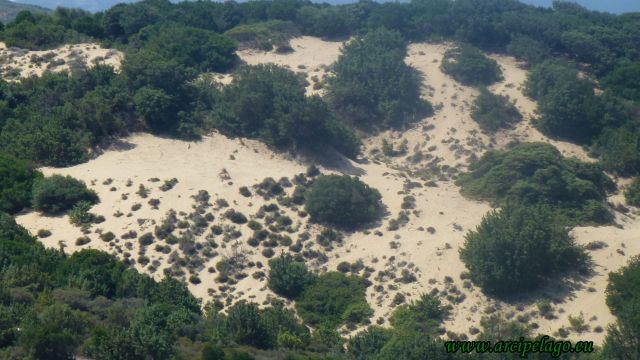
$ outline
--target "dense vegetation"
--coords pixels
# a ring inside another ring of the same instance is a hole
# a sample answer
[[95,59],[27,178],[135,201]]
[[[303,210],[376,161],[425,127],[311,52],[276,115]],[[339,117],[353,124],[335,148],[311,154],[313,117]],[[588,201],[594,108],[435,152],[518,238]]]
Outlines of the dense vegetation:
[[278,294],[287,298],[296,298],[310,284],[315,280],[313,274],[309,272],[304,262],[297,262],[289,254],[285,254],[277,258],[271,259],[269,262],[270,269],[268,281],[269,288]]
[[309,324],[316,326],[322,325],[333,327],[345,322],[355,324],[366,323],[373,313],[366,300],[365,292],[366,286],[364,279],[354,276],[347,276],[339,272],[328,272],[318,276],[316,280],[304,290],[296,300],[296,309],[302,318]]
[[471,116],[480,126],[484,130],[490,132],[494,132],[504,128],[509,128],[522,119],[522,116],[512,102],[506,97],[502,95],[498,95],[494,94],[485,88],[481,88],[479,96],[475,99],[471,109]]
[[456,80],[463,84],[473,86],[488,86],[502,79],[502,73],[500,67],[496,61],[485,56],[481,50],[469,45],[461,45],[446,52],[442,61],[441,68],[443,71],[451,76]]
[[607,288],[607,304],[613,314],[617,316],[617,321],[609,327],[605,343],[603,352],[607,358],[614,359],[631,359],[640,357],[640,317],[640,258],[636,257],[630,260],[627,266],[614,273],[609,273],[609,282]]
[[460,257],[469,270],[472,281],[488,293],[503,295],[516,294],[520,292],[534,289],[543,281],[563,271],[578,269],[585,264],[586,256],[582,250],[575,246],[564,224],[556,219],[553,211],[547,206],[529,206],[507,205],[498,212],[494,211],[485,216],[476,230],[469,232],[466,236],[464,246],[460,251]]
[[632,182],[627,188],[624,193],[626,201],[628,205],[640,207],[640,177],[635,177]]
[[31,196],[33,184],[36,179],[42,176],[33,166],[27,162],[19,160],[12,156],[0,153],[0,212],[4,212],[12,214],[30,206],[31,202]]
[[461,186],[463,194],[472,198],[491,201],[494,205],[503,205],[507,203],[516,203],[529,206],[540,204],[546,204],[550,206],[569,223],[605,223],[611,220],[604,201],[606,193],[613,189],[614,185],[611,179],[605,175],[597,164],[586,163],[573,159],[566,159],[551,145],[544,143],[524,143],[505,150],[493,150],[485,153],[481,159],[469,167],[469,172],[460,176],[456,183]]
[[594,153],[600,156],[602,163],[608,170],[625,175],[637,174],[640,169],[640,131],[637,124],[636,106],[626,100],[619,98],[612,90],[605,90],[604,94],[596,95],[596,85],[590,80],[580,75],[574,66],[563,61],[549,60],[534,67],[529,74],[524,93],[538,101],[540,115],[535,124],[545,134],[592,146]]
[[330,78],[327,95],[329,103],[340,117],[358,126],[367,128],[379,126],[386,127],[404,125],[432,111],[430,103],[420,98],[422,80],[416,69],[405,64],[404,60],[407,54],[406,43],[399,33],[382,29],[367,32],[365,36],[356,38],[345,46],[341,55],[334,66],[335,75]]
[[302,80],[293,71],[269,64],[241,68],[234,76],[232,83],[224,88],[221,95],[222,99],[212,114],[214,126],[229,134],[261,139],[268,144],[280,147],[292,146],[313,148],[329,145],[341,150],[345,155],[353,157],[359,153],[360,143],[352,131],[337,121],[325,103],[318,96],[306,97]]
[[377,190],[370,187],[358,179],[345,175],[322,175],[317,178],[306,194],[305,208],[314,220],[339,226],[354,227],[373,221],[379,216],[381,195]]
[[93,204],[99,200],[97,195],[94,191],[87,188],[84,182],[69,176],[54,175],[50,177],[36,179],[32,191],[33,195],[32,202],[35,209],[47,214],[56,214],[70,209],[80,202],[86,202]]

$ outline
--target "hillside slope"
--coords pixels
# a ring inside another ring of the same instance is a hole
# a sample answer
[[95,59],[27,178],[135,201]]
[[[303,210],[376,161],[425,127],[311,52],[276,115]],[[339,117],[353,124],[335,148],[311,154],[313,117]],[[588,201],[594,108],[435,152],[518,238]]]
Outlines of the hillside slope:
[[15,2],[8,0],[0,0],[0,22],[7,23],[13,20],[17,15],[21,11],[26,10],[34,12],[50,12],[51,10],[42,6],[26,4]]
[[[477,90],[460,84],[440,70],[439,65],[449,44],[411,44],[407,61],[424,75],[424,96],[438,108],[436,115],[424,119],[407,131],[388,131],[365,139],[364,158],[357,162],[344,159],[323,168],[323,172],[334,172],[355,175],[381,192],[387,212],[381,221],[363,230],[345,233],[343,242],[328,250],[313,240],[323,227],[309,222],[296,206],[281,206],[281,215],[292,219],[292,228],[285,234],[295,242],[300,240],[307,252],[326,255],[308,259],[309,267],[319,271],[335,270],[342,262],[362,264],[371,275],[372,286],[366,292],[378,323],[387,324],[399,293],[409,300],[437,289],[454,309],[446,330],[459,334],[472,334],[471,328],[478,328],[481,315],[490,311],[509,317],[516,313],[530,314],[540,333],[552,333],[569,326],[569,317],[583,315],[592,330],[588,333],[571,333],[570,338],[589,338],[601,344],[605,333],[598,331],[614,320],[605,303],[606,274],[623,266],[630,257],[640,252],[640,247],[631,240],[640,229],[640,220],[632,214],[615,213],[619,226],[580,227],[572,231],[578,243],[583,245],[598,240],[606,240],[609,247],[591,252],[596,269],[594,274],[572,283],[555,284],[527,297],[507,302],[487,296],[463,278],[465,267],[457,255],[466,232],[475,228],[490,208],[488,204],[464,198],[451,178],[490,148],[504,148],[511,141],[542,141],[551,143],[566,156],[589,160],[584,150],[573,144],[548,139],[531,126],[529,120],[535,115],[536,103],[522,95],[521,88],[527,74],[512,57],[492,56],[502,67],[505,79],[490,88],[492,92],[507,95],[515,101],[525,120],[514,128],[489,137],[470,117],[470,105],[478,94]],[[261,265],[267,264],[269,254],[248,244],[252,232],[247,224],[234,224],[225,215],[230,207],[259,222],[260,207],[276,201],[257,194],[264,178],[272,178],[284,184],[305,170],[310,162],[273,151],[258,141],[230,138],[214,133],[195,143],[139,134],[128,137],[91,162],[63,169],[44,168],[43,173],[71,175],[83,180],[100,195],[101,202],[91,210],[107,220],[85,233],[70,224],[68,216],[48,217],[32,212],[18,216],[17,221],[34,233],[41,229],[51,230],[52,235],[41,241],[48,247],[65,247],[69,253],[84,248],[102,249],[125,259],[135,259],[137,268],[159,279],[168,273],[186,280],[193,274],[202,281],[188,285],[192,292],[205,301],[213,299],[234,303],[241,299],[262,303],[277,296],[267,289]],[[287,55],[257,51],[243,51],[238,54],[249,64],[272,62],[322,77],[326,68],[339,56],[340,44],[302,36],[291,41],[295,52]],[[185,225],[173,232],[180,240],[174,244],[158,240],[146,249],[122,236],[133,230],[138,236],[153,231],[172,215]],[[239,255],[247,261],[246,276],[231,286],[219,283],[215,267],[218,260]],[[548,320],[536,314],[536,299],[549,296],[557,311],[557,316]],[[204,221],[193,211],[201,206],[202,190],[209,194],[211,206],[205,208],[211,215],[201,233],[196,223]],[[406,155],[390,157],[380,151],[383,139],[408,149]],[[391,226],[404,210],[405,197],[412,197],[415,203],[407,218],[397,226]],[[187,257],[184,248],[192,241],[199,250]],[[105,242],[101,235],[110,232],[121,238]],[[275,252],[288,251],[285,238]],[[91,240],[87,245],[75,240],[85,236]],[[241,195],[243,185],[250,189],[251,195]],[[620,195],[614,195],[609,201],[620,203]],[[176,183],[163,189],[163,181]],[[223,233],[216,235],[214,229],[223,229]],[[218,74],[222,81],[229,75]],[[285,187],[289,195],[294,189]]]

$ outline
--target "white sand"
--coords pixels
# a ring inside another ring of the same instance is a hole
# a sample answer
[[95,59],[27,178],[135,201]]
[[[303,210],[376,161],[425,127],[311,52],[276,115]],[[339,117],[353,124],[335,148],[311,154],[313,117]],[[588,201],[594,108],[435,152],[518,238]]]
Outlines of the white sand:
[[91,67],[98,63],[112,66],[117,70],[119,68],[123,58],[123,54],[118,50],[101,48],[99,44],[90,43],[86,43],[67,45],[51,50],[33,51],[23,49],[7,48],[5,44],[0,41],[0,74],[4,75],[5,79],[13,80],[33,76],[39,76],[48,71],[58,72],[67,71],[74,66],[84,66]]
[[[573,290],[559,289],[550,286],[527,298],[510,303],[490,299],[474,287],[465,289],[459,275],[466,270],[458,256],[458,248],[464,243],[464,234],[475,227],[490,208],[488,204],[464,199],[448,176],[429,170],[428,164],[439,157],[443,164],[463,170],[471,160],[491,148],[500,148],[512,140],[531,141],[549,141],[566,155],[587,159],[585,152],[579,146],[547,139],[527,122],[534,115],[536,104],[522,95],[521,88],[526,74],[511,57],[494,56],[503,69],[505,80],[490,89],[516,99],[525,120],[514,129],[501,132],[493,139],[483,133],[468,114],[477,90],[458,84],[439,70],[439,63],[448,44],[412,44],[407,61],[425,75],[424,96],[439,108],[436,114],[404,132],[387,132],[365,139],[364,153],[370,162],[360,164],[347,161],[339,171],[361,174],[363,180],[380,191],[388,214],[375,226],[348,235],[343,246],[327,253],[329,260],[324,266],[311,261],[312,268],[334,270],[341,261],[359,261],[376,270],[370,278],[374,285],[368,289],[369,302],[375,310],[374,322],[378,317],[387,318],[393,310],[392,301],[397,292],[403,292],[410,300],[435,288],[466,297],[460,304],[453,304],[452,318],[446,322],[447,330],[468,334],[471,326],[479,327],[480,320],[489,306],[499,308],[500,313],[518,315],[534,312],[537,299],[545,296],[556,300],[556,319],[546,320],[536,316],[530,321],[539,324],[541,333],[553,333],[561,327],[568,327],[568,316],[582,313],[592,329],[596,326],[604,327],[614,319],[606,307],[604,291],[608,272],[622,267],[631,256],[640,253],[640,245],[633,241],[640,230],[640,221],[635,217],[617,214],[617,221],[625,227],[621,229],[612,226],[576,228],[573,232],[580,245],[601,239],[610,245],[606,248],[592,252],[596,274],[586,279]],[[256,141],[230,139],[214,133],[200,142],[194,143],[163,139],[147,135],[135,135],[124,140],[128,146],[108,151],[88,163],[65,169],[42,169],[47,174],[58,173],[71,175],[93,184],[102,201],[91,210],[105,216],[107,222],[93,227],[119,235],[132,228],[139,234],[154,229],[153,222],[159,223],[169,209],[190,212],[194,201],[189,197],[204,188],[212,195],[212,202],[218,197],[227,199],[232,207],[250,216],[266,201],[256,196],[246,199],[237,192],[240,186],[251,186],[266,177],[291,177],[305,170],[306,165],[286,155],[274,153]],[[239,54],[248,63],[274,62],[295,69],[301,64],[311,70],[330,64],[338,57],[340,44],[304,37],[292,40],[295,53],[289,55],[244,51]],[[209,274],[206,269],[231,252],[229,243],[227,249],[217,249],[220,255],[208,261],[199,275],[203,283],[189,286],[196,296],[210,300],[209,289],[215,289],[211,294],[234,293],[234,301],[240,298],[261,302],[272,294],[263,283],[249,276],[228,290],[220,291],[215,281],[216,274]],[[17,217],[19,222],[33,232],[45,228],[52,230],[54,235],[42,241],[48,246],[58,246],[59,240],[66,240],[68,252],[78,250],[73,241],[82,234],[65,217],[50,218],[30,213]],[[384,137],[398,146],[406,139],[409,156],[420,153],[434,157],[414,162],[404,156],[388,158],[377,153]],[[399,214],[404,195],[414,195],[417,204],[407,223],[396,231],[387,231],[388,222]],[[403,268],[417,275],[417,282],[405,284],[389,279],[376,279],[380,270],[399,277]],[[266,264],[267,259],[245,243],[251,233],[243,224],[241,241],[249,259]],[[140,183],[153,190],[148,198],[161,199],[159,210],[154,210],[135,193]],[[153,176],[164,180],[176,177],[180,182],[168,193],[157,190],[161,183],[148,182]],[[319,229],[287,210],[298,226],[292,240],[307,228],[313,235]],[[150,245],[146,255],[162,263],[153,275],[160,278],[169,256],[157,253]],[[571,333],[570,338],[603,341],[604,333],[589,332],[582,334]],[[114,250],[94,233],[89,235],[93,242],[83,247]],[[402,191],[408,181],[417,182],[424,186]],[[133,203],[142,203],[142,209],[127,217]],[[427,187],[421,178],[437,180],[437,187]],[[218,175],[224,168],[232,178],[223,182]],[[215,223],[230,224],[217,211]],[[133,241],[132,257],[137,258],[138,241]],[[457,290],[445,284],[445,277],[451,277]],[[113,184],[102,185],[107,178],[113,178]],[[125,215],[117,218],[112,215],[119,210]],[[384,293],[374,290],[379,285],[384,286]],[[610,200],[621,203],[620,194]],[[124,185],[129,178],[133,183],[131,187]],[[123,192],[128,194],[128,200],[121,199]],[[249,268],[247,276],[257,271]],[[149,219],[139,224],[138,218]],[[435,234],[426,230],[433,226]]]

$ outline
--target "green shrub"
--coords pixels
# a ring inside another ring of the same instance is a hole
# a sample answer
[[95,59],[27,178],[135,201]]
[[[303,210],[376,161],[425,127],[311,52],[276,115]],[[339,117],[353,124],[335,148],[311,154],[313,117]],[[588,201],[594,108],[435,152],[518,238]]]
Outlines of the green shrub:
[[31,205],[31,196],[33,183],[38,178],[42,177],[39,171],[35,170],[34,166],[25,161],[22,161],[8,154],[0,153],[0,211],[12,214],[16,213]]
[[268,280],[268,287],[277,294],[292,299],[297,297],[307,286],[313,282],[314,278],[313,274],[309,272],[306,266],[303,262],[297,262],[288,254],[282,254],[282,255],[269,261],[270,270]]
[[414,121],[432,112],[431,104],[421,98],[421,77],[415,69],[405,63],[407,45],[398,32],[381,29],[371,30],[365,35],[357,38],[345,45],[339,58],[334,67],[334,76],[330,78],[327,90],[327,99],[340,118],[362,127],[388,127],[401,126]]
[[615,272],[609,273],[609,281],[606,291],[606,301],[609,308],[612,313],[617,316],[617,321],[609,327],[604,346],[604,354],[613,359],[623,359],[632,358],[638,355],[639,343],[637,335],[640,330],[639,314],[638,310],[640,307],[640,257],[632,257],[626,266]]
[[229,209],[224,213],[225,217],[231,221],[236,224],[244,224],[248,222],[248,220],[245,215],[240,212],[233,209]]
[[[349,308],[354,309],[355,305],[359,307],[359,312],[371,316],[366,310],[368,306],[366,299],[366,285],[362,278],[355,276],[347,276],[338,272],[327,272],[317,277],[317,280],[306,288],[296,300],[296,308],[301,317],[309,324],[315,326],[322,324],[326,324],[335,327],[343,322]],[[364,321],[364,318],[358,318],[359,321]]]
[[33,187],[32,197],[32,201],[34,208],[47,214],[56,214],[70,209],[81,201],[84,201],[93,204],[97,203],[99,199],[95,191],[91,190],[86,187],[85,183],[70,176],[53,175],[53,176],[36,180]]
[[599,156],[603,165],[606,169],[618,174],[625,175],[633,175],[640,174],[640,130],[632,126],[624,126],[616,129],[609,128],[605,129],[594,142],[593,149],[594,153]]
[[577,247],[563,224],[558,221],[550,208],[542,205],[529,207],[512,205],[508,205],[499,211],[493,211],[484,217],[480,225],[474,230],[467,233],[464,246],[460,251],[460,257],[469,270],[472,281],[486,292],[501,295],[507,295],[535,289],[542,282],[565,271],[579,269],[586,264],[587,256],[583,249]]
[[441,66],[442,71],[450,75],[457,81],[463,84],[473,86],[488,86],[502,79],[502,72],[497,62],[485,56],[482,51],[470,45],[461,45],[457,47],[449,50],[444,55]]
[[432,294],[423,294],[418,300],[399,307],[394,311],[390,320],[395,329],[405,333],[415,332],[415,333],[436,335],[438,332],[439,324],[447,318],[450,313],[450,309],[442,305],[440,300]]
[[225,35],[239,43],[241,48],[252,48],[269,51],[275,47],[277,48],[287,46],[290,38],[297,36],[299,32],[295,25],[289,21],[271,20],[270,21],[239,25],[227,31]]
[[313,220],[346,227],[355,227],[375,220],[379,216],[381,195],[377,190],[370,187],[358,179],[345,175],[320,175],[306,194],[306,210],[311,216]]
[[390,330],[377,326],[373,326],[357,334],[349,339],[347,349],[347,353],[355,360],[366,360],[376,358],[382,348],[391,337],[392,335]]
[[187,67],[196,68],[199,72],[216,71],[223,71],[229,69],[236,59],[235,50],[235,44],[228,38],[215,32],[174,23],[153,25],[144,28],[130,39],[129,44],[133,47],[155,52],[166,58],[171,59]]
[[475,199],[491,201],[495,205],[502,205],[508,202],[515,202],[529,205],[542,204],[550,205],[571,224],[586,223],[605,223],[611,220],[604,203],[606,192],[614,189],[614,184],[609,177],[604,174],[598,165],[565,158],[552,145],[544,143],[523,143],[506,150],[496,150],[485,153],[481,159],[470,166],[468,173],[460,175],[456,182],[461,188],[462,194]]
[[96,217],[95,215],[89,212],[92,206],[90,202],[85,201],[81,201],[76,203],[73,207],[68,213],[71,224],[82,227],[85,226],[90,226],[94,221]]
[[225,354],[221,347],[211,343],[206,343],[208,344],[205,344],[202,350],[201,356],[201,360],[225,360]]
[[640,207],[640,177],[636,177],[627,188],[624,193],[626,201],[628,205],[633,206]]
[[507,97],[500,95],[496,95],[485,88],[481,88],[479,96],[474,101],[471,111],[471,116],[480,126],[484,130],[490,132],[494,132],[504,128],[509,128],[522,119],[522,116],[512,102]]

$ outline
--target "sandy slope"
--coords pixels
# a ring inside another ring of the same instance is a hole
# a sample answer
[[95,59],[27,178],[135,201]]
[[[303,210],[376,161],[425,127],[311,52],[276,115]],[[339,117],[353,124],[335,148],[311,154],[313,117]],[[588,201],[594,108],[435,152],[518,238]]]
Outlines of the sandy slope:
[[[440,290],[445,303],[453,305],[452,317],[445,325],[450,332],[470,334],[470,327],[479,327],[481,317],[496,311],[510,317],[532,313],[529,323],[537,323],[541,333],[552,333],[568,325],[568,316],[582,313],[591,327],[603,326],[613,320],[603,299],[607,273],[624,265],[629,257],[640,252],[640,245],[633,241],[640,230],[640,221],[632,216],[617,214],[617,222],[624,227],[579,227],[573,231],[578,243],[583,244],[598,240],[608,243],[608,247],[592,252],[595,274],[573,284],[550,286],[529,297],[506,302],[488,298],[459,276],[466,270],[457,255],[466,231],[474,228],[489,209],[489,205],[463,198],[450,178],[489,148],[503,146],[513,140],[529,141],[536,140],[549,141],[566,155],[587,159],[583,149],[571,144],[547,140],[527,122],[535,113],[535,104],[522,95],[521,89],[526,73],[512,57],[494,56],[503,69],[505,80],[490,89],[516,100],[525,120],[514,129],[502,132],[492,139],[482,132],[468,114],[477,90],[460,85],[439,70],[439,63],[448,44],[412,44],[407,61],[425,75],[424,95],[438,108],[436,114],[404,132],[387,132],[365,139],[365,160],[358,163],[347,161],[330,170],[358,175],[382,193],[386,214],[380,222],[358,232],[347,234],[344,245],[327,252],[328,262],[310,261],[313,269],[335,269],[340,262],[361,260],[370,271],[373,284],[368,290],[369,301],[375,311],[374,321],[387,318],[394,308],[393,300],[397,293],[406,294],[408,301],[434,289]],[[224,198],[234,208],[251,217],[266,200],[255,195],[248,199],[239,194],[239,187],[256,184],[266,177],[291,177],[304,171],[307,164],[282,154],[275,154],[257,141],[233,140],[215,133],[199,142],[191,143],[142,135],[131,136],[116,148],[85,164],[65,169],[42,169],[47,174],[58,173],[71,175],[84,180],[99,193],[102,200],[92,211],[105,216],[107,221],[92,228],[91,242],[83,247],[100,248],[123,256],[128,251],[137,259],[138,243],[132,240],[131,249],[124,248],[128,240],[119,239],[111,245],[100,240],[95,230],[112,231],[119,236],[132,228],[140,235],[160,224],[168,209],[193,213],[194,200],[189,196],[206,189],[213,199]],[[193,292],[206,301],[214,297],[230,301],[245,298],[260,302],[272,295],[261,280],[248,276],[230,287],[215,282],[216,274],[206,270],[222,258],[232,255],[234,240],[226,242],[216,238],[221,247],[214,250],[218,255],[205,261],[197,271],[203,283],[189,285]],[[289,55],[244,51],[239,54],[246,63],[275,62],[295,70],[302,64],[315,75],[338,57],[340,44],[305,37],[292,40],[295,53]],[[58,246],[59,240],[66,240],[66,251],[77,251],[74,241],[82,233],[64,218],[50,218],[29,212],[18,217],[18,221],[33,232],[44,227],[53,231],[52,237],[42,240],[47,246]],[[268,261],[259,250],[245,244],[251,232],[246,225],[236,226],[241,232],[242,253],[257,265],[244,270],[249,276],[261,271],[256,263]],[[312,239],[320,228],[309,224],[291,208],[283,212],[294,220],[291,235],[294,241],[308,230]],[[415,209],[409,210],[407,223],[396,230],[388,230],[389,223],[402,211],[403,196],[415,197]],[[546,320],[535,314],[535,301],[543,297],[554,299],[557,318]],[[397,148],[406,140],[407,154],[391,158],[380,155],[382,138],[390,139]],[[171,256],[154,250],[154,243],[145,254],[158,262],[154,276],[160,278]],[[176,177],[180,182],[171,190],[164,193],[157,188],[163,183],[148,180],[155,177],[165,180]],[[222,215],[225,210],[214,206],[209,210],[216,219],[209,224],[231,225]],[[570,334],[572,339],[589,339],[601,343],[604,333]],[[136,193],[140,183],[152,190],[148,199],[141,199]],[[159,209],[154,210],[146,202],[153,197],[160,200]],[[413,274],[417,281],[402,283],[403,269],[407,276]],[[312,240],[306,240],[305,249],[320,249]],[[198,243],[207,244],[208,232],[196,238]],[[130,211],[134,203],[143,204],[139,211]],[[620,194],[610,200],[621,203]],[[180,245],[171,245],[172,252]],[[123,216],[114,217],[118,210]],[[287,249],[279,246],[276,252]]]
[[7,48],[5,44],[0,42],[0,71],[6,79],[13,80],[17,80],[21,78],[33,76],[40,76],[47,71],[62,71],[69,70],[75,67],[92,66],[97,63],[109,65],[118,69],[123,58],[123,54],[117,50],[101,48],[99,44],[86,43],[67,45],[52,50],[36,51],[31,51],[23,49]]

